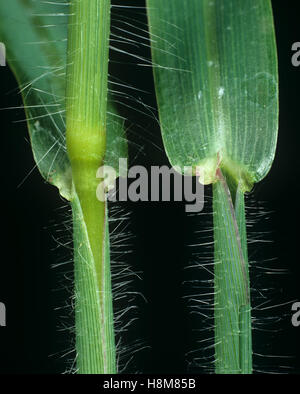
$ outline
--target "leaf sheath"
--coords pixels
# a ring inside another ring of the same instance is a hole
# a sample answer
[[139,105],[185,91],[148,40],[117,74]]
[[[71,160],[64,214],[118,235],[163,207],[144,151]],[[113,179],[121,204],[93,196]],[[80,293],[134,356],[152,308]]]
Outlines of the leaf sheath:
[[236,197],[234,206],[231,193],[225,178],[219,169],[219,181],[213,185],[213,210],[215,253],[214,289],[215,297],[214,301],[215,313],[214,317],[215,333],[215,373],[245,374],[252,373],[251,305],[250,300],[250,293],[249,274],[247,258],[247,250],[243,192],[236,188],[232,191]]

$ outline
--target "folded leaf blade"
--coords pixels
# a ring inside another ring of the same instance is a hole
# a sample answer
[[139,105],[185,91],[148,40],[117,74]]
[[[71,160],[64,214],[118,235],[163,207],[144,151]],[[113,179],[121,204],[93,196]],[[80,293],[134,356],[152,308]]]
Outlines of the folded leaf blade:
[[215,171],[219,163],[232,173],[236,179],[243,179],[245,190],[250,189],[253,182],[262,179],[270,169],[274,156],[277,138],[278,116],[278,85],[276,50],[272,12],[270,1],[254,0],[164,0],[147,0],[155,78],[160,119],[165,147],[172,165],[199,165],[203,167],[206,184],[215,180]]
[[[0,30],[0,40],[4,42],[6,46],[8,62],[15,74],[22,93],[33,153],[38,167],[43,177],[48,181],[59,187],[62,195],[69,198],[71,186],[71,176],[69,162],[66,154],[64,132],[64,115],[66,46],[67,2],[53,3],[11,0],[9,4],[1,1],[0,8],[1,21]],[[59,24],[54,16],[61,14]]]

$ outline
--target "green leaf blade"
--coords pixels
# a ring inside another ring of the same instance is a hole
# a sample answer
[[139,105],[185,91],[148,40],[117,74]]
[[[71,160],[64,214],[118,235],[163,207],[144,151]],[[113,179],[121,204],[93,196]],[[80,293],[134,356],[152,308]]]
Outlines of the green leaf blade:
[[[34,158],[43,177],[51,183],[59,187],[61,194],[69,199],[71,191],[71,175],[69,161],[66,153],[64,132],[65,88],[66,40],[67,12],[67,2],[63,1],[57,4],[41,2],[12,0],[7,4],[1,1],[0,8],[1,21],[0,32],[0,40],[4,42],[7,52],[7,60],[15,75],[19,84],[22,94]],[[61,15],[59,23],[55,17],[57,13]]]
[[154,67],[155,78],[160,119],[165,147],[172,165],[191,166],[200,165],[203,169],[206,184],[215,181],[215,171],[219,164],[230,171],[237,180],[244,179],[244,190],[250,190],[252,182],[261,180],[268,172],[274,157],[277,137],[278,117],[278,84],[276,50],[271,5],[270,1],[254,0],[237,1],[231,0],[167,0],[163,2],[156,0],[147,0]]

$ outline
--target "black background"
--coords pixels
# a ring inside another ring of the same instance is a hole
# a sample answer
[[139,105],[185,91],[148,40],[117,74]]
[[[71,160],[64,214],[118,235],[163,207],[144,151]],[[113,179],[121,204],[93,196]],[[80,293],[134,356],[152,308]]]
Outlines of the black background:
[[[1,226],[0,301],[5,303],[7,310],[7,327],[0,327],[0,373],[64,373],[74,358],[72,326],[73,322],[72,308],[64,305],[72,293],[72,262],[53,268],[55,264],[71,260],[70,209],[54,188],[46,184],[35,169],[22,185],[18,186],[34,166],[25,123],[14,123],[25,117],[22,110],[0,111],[1,139]],[[300,373],[300,327],[296,328],[290,324],[292,300],[300,300],[299,279],[299,231],[298,189],[300,135],[298,126],[299,114],[300,69],[291,65],[291,45],[300,39],[297,1],[273,0],[279,62],[280,84],[280,121],[278,147],[274,164],[268,176],[255,188],[248,200],[250,221],[255,220],[249,235],[249,239],[259,238],[273,243],[250,243],[249,255],[253,264],[252,285],[255,290],[272,287],[276,290],[266,294],[274,300],[270,305],[286,304],[280,307],[254,312],[254,316],[263,321],[278,316],[278,320],[271,330],[254,331],[255,369],[257,373],[265,372]],[[206,362],[193,363],[189,350],[203,347],[195,342],[202,336],[193,329],[205,327],[200,315],[191,315],[184,295],[191,294],[182,281],[201,274],[183,269],[194,259],[188,244],[202,242],[195,231],[211,227],[210,187],[207,187],[204,214],[193,218],[185,216],[184,203],[124,203],[119,208],[129,213],[128,228],[132,235],[121,247],[130,252],[125,260],[141,278],[133,281],[132,289],[143,294],[147,301],[139,295],[132,301],[137,308],[129,316],[138,318],[124,337],[124,345],[139,341],[129,347],[129,354],[140,347],[147,346],[135,354],[131,363],[125,368],[124,372],[167,373],[206,372]],[[163,152],[160,132],[154,117],[146,116],[121,104],[119,110],[127,119],[131,163],[147,166],[169,164]],[[119,76],[120,80],[149,92],[149,94],[134,93],[135,98],[155,107],[151,68],[134,65],[140,61],[113,53],[110,74]],[[0,108],[22,105],[16,82],[8,67],[0,67]],[[268,266],[267,260],[272,259],[272,267],[289,270],[285,275],[263,275],[254,266]],[[143,9],[134,11],[130,16],[146,23],[145,13]],[[147,47],[140,47],[135,53],[150,58]],[[130,5],[143,6],[143,1],[131,0]],[[133,102],[134,109],[144,110],[143,106]],[[113,10],[116,17],[121,10]]]

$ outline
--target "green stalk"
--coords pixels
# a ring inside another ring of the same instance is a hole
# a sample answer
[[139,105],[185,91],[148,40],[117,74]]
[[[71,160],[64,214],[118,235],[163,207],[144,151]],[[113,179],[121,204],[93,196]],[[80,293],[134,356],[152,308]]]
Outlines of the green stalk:
[[72,169],[73,187],[73,196],[71,200],[74,224],[75,276],[75,325],[76,335],[77,369],[79,373],[116,373],[116,366],[110,274],[109,241],[107,215],[105,202],[100,202],[96,196],[97,186],[101,180],[96,179],[97,169],[103,164],[106,146],[107,81],[110,19],[110,0],[72,0],[70,4],[70,14],[68,26],[66,117],[66,131],[67,149]]
[[250,298],[250,290],[245,217],[244,194],[236,184],[230,184],[219,168],[217,172],[218,180],[213,186],[213,208],[215,251],[215,270],[214,274],[215,298],[215,369],[217,374],[228,373],[233,374],[238,373],[247,374],[252,373],[251,305]]

